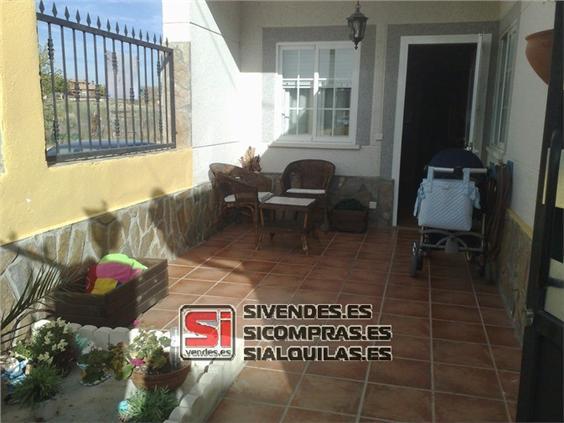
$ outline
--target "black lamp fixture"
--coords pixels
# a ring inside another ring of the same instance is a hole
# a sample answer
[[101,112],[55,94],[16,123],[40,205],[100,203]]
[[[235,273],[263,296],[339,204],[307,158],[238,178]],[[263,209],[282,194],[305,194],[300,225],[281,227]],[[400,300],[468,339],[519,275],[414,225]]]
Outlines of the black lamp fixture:
[[357,0],[355,12],[347,18],[348,26],[350,30],[350,37],[354,44],[355,49],[357,49],[359,44],[363,39],[365,34],[366,24],[368,19],[360,10],[360,4]]

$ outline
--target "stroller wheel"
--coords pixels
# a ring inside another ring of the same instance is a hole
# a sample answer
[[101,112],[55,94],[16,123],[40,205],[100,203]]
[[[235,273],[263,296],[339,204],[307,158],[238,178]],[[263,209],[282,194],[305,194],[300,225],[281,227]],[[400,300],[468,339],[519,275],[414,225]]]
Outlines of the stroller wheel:
[[410,276],[414,277],[416,275],[417,271],[421,269],[422,267],[422,258],[420,249],[418,241],[414,241],[412,247],[412,252],[410,264]]

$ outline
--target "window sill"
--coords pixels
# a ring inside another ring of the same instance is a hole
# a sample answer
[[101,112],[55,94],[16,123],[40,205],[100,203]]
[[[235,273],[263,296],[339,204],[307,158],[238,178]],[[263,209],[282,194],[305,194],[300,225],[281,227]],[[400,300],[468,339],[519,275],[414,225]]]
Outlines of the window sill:
[[315,149],[321,149],[344,150],[360,150],[361,146],[359,145],[348,143],[333,143],[311,142],[299,142],[279,141],[275,141],[269,146],[275,148],[292,148]]

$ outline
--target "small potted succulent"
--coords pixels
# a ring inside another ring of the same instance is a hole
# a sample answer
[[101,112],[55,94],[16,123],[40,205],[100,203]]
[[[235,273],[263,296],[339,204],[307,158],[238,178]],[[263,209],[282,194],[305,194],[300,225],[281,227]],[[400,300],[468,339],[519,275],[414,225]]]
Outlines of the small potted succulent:
[[179,387],[184,381],[189,371],[190,367],[188,363],[181,363],[178,365],[172,365],[177,360],[171,360],[170,353],[166,349],[170,348],[171,341],[169,337],[163,336],[159,337],[152,331],[140,329],[139,333],[133,340],[128,348],[128,356],[129,362],[133,367],[131,378],[133,382],[138,388],[147,389],[152,389],[158,387],[166,388],[173,390]]
[[74,332],[68,324],[61,319],[48,322],[32,334],[31,338],[18,344],[17,351],[19,355],[29,360],[30,366],[49,365],[55,367],[62,376],[67,376],[73,368],[78,353]]
[[61,381],[61,377],[58,370],[53,366],[44,364],[33,367],[23,380],[16,385],[13,394],[15,400],[19,402],[22,406],[27,406],[32,408],[34,416],[37,420],[41,420],[46,421],[54,417],[58,411],[58,403],[55,398],[60,389]]
[[112,354],[110,351],[94,348],[89,352],[81,356],[78,360],[78,365],[81,370],[81,384],[88,386],[93,386],[103,382],[111,377],[110,370],[110,363],[112,358]]

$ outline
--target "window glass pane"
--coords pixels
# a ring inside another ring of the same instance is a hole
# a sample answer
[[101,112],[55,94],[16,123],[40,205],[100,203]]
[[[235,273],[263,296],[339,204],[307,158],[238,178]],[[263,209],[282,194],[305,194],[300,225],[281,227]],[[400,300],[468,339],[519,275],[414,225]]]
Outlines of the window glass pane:
[[284,97],[284,105],[285,109],[292,107],[297,107],[297,85],[296,81],[283,81]]
[[297,78],[298,74],[299,56],[299,50],[288,50],[284,49],[282,52],[282,74],[283,78]]
[[287,135],[295,135],[297,131],[298,121],[298,114],[297,110],[290,110],[286,118],[287,122],[287,129],[285,133]]
[[319,76],[322,78],[351,78],[352,74],[354,59],[354,51],[352,47],[350,48],[328,49],[319,49]]
[[349,111],[337,110],[335,113],[334,131],[333,136],[348,136],[349,132]]
[[299,74],[299,78],[314,78],[314,49],[302,49],[300,51]]
[[299,101],[299,108],[309,108],[313,107],[313,81],[304,81],[300,80]]
[[298,135],[311,134],[312,130],[312,109],[305,109],[299,110],[298,129]]
[[334,84],[333,81],[319,81],[318,98],[317,103],[319,108],[333,108],[333,88]]
[[320,110],[318,113],[317,134],[321,136],[332,136],[332,131],[333,111],[331,110]]
[[347,88],[336,88],[335,99],[336,104],[335,108],[350,108],[350,104],[351,88],[345,87]]

